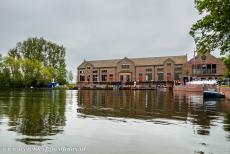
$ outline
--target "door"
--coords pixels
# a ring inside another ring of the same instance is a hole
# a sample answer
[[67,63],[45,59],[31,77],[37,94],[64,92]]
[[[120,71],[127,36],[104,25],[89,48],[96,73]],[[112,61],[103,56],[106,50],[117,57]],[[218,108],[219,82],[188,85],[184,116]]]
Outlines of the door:
[[120,82],[125,83],[126,82],[130,82],[131,80],[131,73],[120,73],[119,76]]

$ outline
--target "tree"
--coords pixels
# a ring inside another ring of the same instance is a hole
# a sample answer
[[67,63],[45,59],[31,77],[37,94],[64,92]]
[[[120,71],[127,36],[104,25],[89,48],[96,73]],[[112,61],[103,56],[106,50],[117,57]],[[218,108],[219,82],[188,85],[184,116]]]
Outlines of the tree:
[[204,15],[204,17],[196,22],[191,28],[190,33],[190,35],[194,38],[197,48],[198,51],[203,52],[212,51],[218,48],[221,52],[221,54],[229,53],[230,51],[230,1],[228,0],[195,0],[195,6],[199,12],[199,14]]
[[222,57],[222,60],[224,64],[226,67],[227,71],[225,72],[226,74],[225,75],[228,79],[230,76],[230,55],[224,57]]
[[19,60],[15,59],[12,57],[6,57],[5,60],[5,67],[7,67],[9,69],[10,73],[10,85],[14,87],[20,87],[22,84],[22,75],[20,70],[21,66],[21,64]]
[[6,66],[4,57],[2,57],[1,53],[0,56],[0,84],[1,82],[0,87],[9,87],[10,85],[10,71],[8,67]]
[[54,68],[55,72],[55,77],[54,75],[55,80],[61,84],[67,83],[66,82],[66,73],[65,54],[65,49],[63,46],[57,45],[57,44],[46,40],[42,38],[38,38],[34,37],[36,38],[29,38],[26,40],[22,42],[17,43],[16,47],[12,49],[9,50],[8,55],[16,59],[22,59],[35,60],[39,62],[45,67],[50,67]]

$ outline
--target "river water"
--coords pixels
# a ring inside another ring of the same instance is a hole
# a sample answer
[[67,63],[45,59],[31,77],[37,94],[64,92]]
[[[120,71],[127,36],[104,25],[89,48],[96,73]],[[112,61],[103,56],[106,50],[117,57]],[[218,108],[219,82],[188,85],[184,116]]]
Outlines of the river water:
[[201,93],[187,93],[167,91],[142,90],[138,91],[122,90],[124,91],[102,90],[82,90],[78,91],[70,90],[38,90],[8,91],[0,91],[0,154],[14,153],[57,153],[112,154],[187,154],[230,154],[230,101],[224,100],[203,100]]

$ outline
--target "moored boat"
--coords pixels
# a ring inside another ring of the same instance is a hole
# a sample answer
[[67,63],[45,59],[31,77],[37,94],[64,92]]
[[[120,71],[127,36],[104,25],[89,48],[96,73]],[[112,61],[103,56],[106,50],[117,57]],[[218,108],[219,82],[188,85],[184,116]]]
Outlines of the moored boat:
[[222,93],[214,91],[203,91],[203,96],[205,99],[214,98],[225,98],[225,95]]

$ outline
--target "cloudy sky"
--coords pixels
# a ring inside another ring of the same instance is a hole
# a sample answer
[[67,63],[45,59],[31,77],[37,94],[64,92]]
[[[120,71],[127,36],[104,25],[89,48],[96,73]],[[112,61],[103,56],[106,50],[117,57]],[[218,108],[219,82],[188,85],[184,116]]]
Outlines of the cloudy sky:
[[[85,59],[87,60],[130,57],[146,57],[174,55],[183,55],[187,53],[190,58],[195,47],[194,42],[188,33],[191,26],[200,17],[194,7],[193,0],[35,0],[0,0],[0,52],[5,56],[9,49],[15,47],[17,42],[22,41],[30,37],[43,37],[48,40],[64,45],[66,48],[66,59],[68,69],[76,73],[77,66]],[[218,53],[213,54],[218,55]]]

